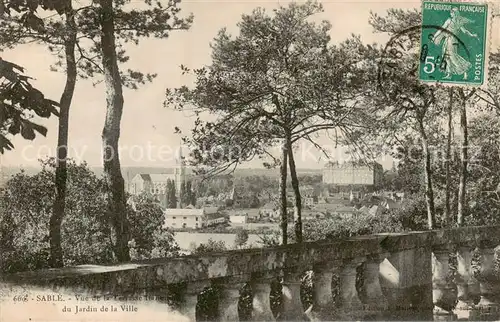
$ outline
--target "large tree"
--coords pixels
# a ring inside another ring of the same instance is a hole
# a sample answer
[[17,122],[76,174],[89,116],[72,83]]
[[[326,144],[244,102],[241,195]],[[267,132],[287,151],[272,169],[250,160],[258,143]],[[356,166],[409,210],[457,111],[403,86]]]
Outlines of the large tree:
[[[429,220],[429,228],[433,226],[435,216],[432,177],[431,159],[429,153],[429,141],[436,139],[429,136],[435,134],[432,128],[436,126],[436,121],[441,122],[438,118],[443,111],[448,120],[442,120],[448,124],[448,132],[446,136],[445,161],[446,183],[445,190],[445,213],[443,217],[444,221],[450,223],[452,219],[451,212],[452,207],[450,197],[452,193],[452,182],[450,165],[452,136],[452,120],[455,109],[459,112],[459,122],[461,134],[460,151],[460,166],[458,170],[458,177],[457,214],[456,221],[459,225],[463,225],[463,217],[467,210],[467,182],[469,161],[468,126],[468,114],[470,110],[480,108],[485,105],[498,109],[498,68],[496,63],[490,63],[489,70],[489,89],[477,89],[467,90],[463,88],[445,89],[439,86],[430,88],[417,83],[417,75],[418,61],[420,54],[420,12],[416,10],[406,10],[390,9],[384,17],[373,14],[370,22],[376,31],[387,33],[392,37],[381,58],[378,81],[383,89],[383,105],[393,106],[393,111],[398,111],[396,115],[404,116],[405,121],[410,114],[414,116],[417,126],[416,131],[422,140],[426,178],[426,192]],[[400,118],[396,118],[389,122],[393,125],[404,125]],[[491,62],[499,62],[498,54],[492,54]],[[435,67],[444,68],[445,59]],[[481,100],[487,104],[479,103]]]
[[[243,15],[239,25],[239,36],[233,37],[223,28],[212,43],[212,64],[195,70],[196,86],[192,89],[185,87],[167,91],[167,104],[181,109],[194,106],[198,116],[191,138],[184,140],[193,147],[192,159],[194,164],[211,168],[212,172],[226,171],[250,158],[268,156],[281,166],[282,225],[283,243],[286,243],[286,188],[287,166],[290,170],[292,187],[295,193],[296,241],[302,242],[301,200],[293,150],[295,144],[302,138],[317,146],[315,134],[328,129],[337,130],[351,126],[359,120],[362,109],[357,104],[362,97],[355,88],[362,83],[357,64],[362,46],[358,38],[351,39],[337,46],[330,45],[330,24],[325,21],[318,24],[309,21],[311,17],[322,11],[322,6],[314,2],[302,4],[293,3],[286,7],[279,7],[272,16],[259,7],[249,15]],[[205,114],[217,116],[214,121],[203,121]],[[277,146],[282,147],[277,158],[272,151]]]
[[[123,92],[123,79],[119,69],[118,63],[126,57],[118,50],[123,46],[123,42],[132,41],[138,41],[138,37],[151,36],[165,39],[173,29],[188,29],[191,19],[186,20],[179,19],[176,15],[180,10],[177,5],[180,1],[170,0],[163,4],[160,0],[153,5],[150,1],[145,1],[149,8],[143,10],[125,10],[124,5],[129,1],[119,1],[115,3],[111,0],[100,0],[97,15],[94,15],[100,27],[100,44],[92,48],[101,54],[103,72],[106,90],[107,111],[102,135],[104,172],[108,189],[108,200],[116,258],[120,261],[126,261],[130,259],[128,244],[129,235],[126,214],[126,200],[124,188],[124,182],[121,172],[118,146],[120,134],[120,123],[124,105]],[[144,82],[144,74],[131,72],[132,79]]]
[[[59,60],[60,65],[65,66],[66,81],[64,89],[60,99],[60,110],[58,140],[57,144],[56,189],[56,197],[54,201],[54,207],[49,225],[51,250],[51,266],[56,267],[63,266],[63,259],[61,241],[61,225],[65,209],[65,205],[67,170],[66,160],[68,152],[69,112],[75,88],[77,77],[77,63],[75,55],[75,51],[77,40],[77,29],[75,18],[77,12],[74,8],[71,0],[44,0],[40,1],[7,1],[7,7],[10,18],[7,23],[2,24],[1,34],[3,46],[9,47],[33,41],[51,46],[64,47],[64,57]],[[35,14],[40,9],[44,9],[51,15],[53,10],[65,20],[61,23],[57,24],[49,20],[47,24]],[[11,11],[18,11],[19,15],[10,15]]]
[[[121,211],[124,205],[123,179],[120,172],[118,151],[114,146],[118,143],[122,101],[122,85],[135,89],[140,85],[153,79],[156,74],[147,74],[127,68],[118,68],[119,64],[125,66],[128,59],[126,43],[139,45],[140,39],[145,37],[166,38],[173,30],[188,29],[193,17],[182,19],[178,18],[180,1],[173,0],[152,2],[146,1],[139,9],[132,5],[130,0],[120,1],[99,1],[85,2],[66,0],[45,0],[39,1],[11,0],[6,2],[6,11],[19,13],[1,24],[2,45],[11,47],[15,45],[30,42],[36,42],[46,45],[59,58],[53,67],[56,71],[65,66],[67,80],[61,99],[61,117],[58,142],[58,165],[56,179],[58,193],[54,205],[53,218],[51,222],[52,257],[54,266],[62,266],[62,258],[60,252],[60,228],[63,217],[66,179],[65,160],[67,156],[68,122],[68,114],[77,74],[81,77],[94,79],[96,84],[100,82],[95,76],[104,75],[108,96],[108,107],[115,106],[108,109],[103,133],[104,165],[113,195],[110,199],[110,220],[117,229],[126,229],[126,214]],[[117,259],[126,260],[126,241],[126,231],[117,234]],[[39,8],[57,13],[40,18],[36,12]]]
[[115,28],[113,5],[113,0],[99,0],[100,7],[99,18],[101,30],[101,40],[102,62],[106,91],[106,99],[107,107],[104,127],[102,133],[103,157],[104,169],[106,184],[108,188],[108,198],[109,216],[111,223],[114,248],[114,252],[118,261],[129,261],[130,257],[128,244],[129,238],[129,230],[126,213],[126,199],[124,185],[124,180],[121,173],[119,150],[120,124],[124,103],[122,83],[118,67],[118,59],[116,51]]
[[167,182],[166,189],[166,204],[167,208],[176,208],[177,206],[177,198],[176,193],[175,182],[174,181],[169,179]]
[[411,131],[419,135],[423,156],[425,180],[425,194],[426,198],[429,229],[434,229],[436,222],[434,192],[432,180],[432,157],[430,149],[431,133],[429,126],[440,112],[437,103],[439,95],[445,95],[442,90],[420,83],[417,76],[418,61],[420,56],[420,13],[416,10],[410,11],[390,9],[385,17],[372,14],[370,22],[376,32],[388,33],[391,37],[390,41],[380,51],[380,62],[377,66],[376,76],[373,81],[377,83],[378,89],[373,97],[374,104],[380,107],[380,115],[383,120],[381,128],[386,132],[390,133],[393,139],[392,143],[397,140],[400,133]]
[[470,145],[476,148],[470,159],[468,182],[469,180],[468,193],[464,215],[463,222],[470,225],[497,225],[500,221],[500,177],[499,173],[500,165],[500,120],[498,116],[483,112],[471,121],[469,125],[470,133]]
[[453,135],[453,117],[454,89],[450,87],[449,92],[449,100],[447,112],[447,130],[446,141],[445,164],[445,178],[446,182],[445,195],[445,206],[443,215],[443,219],[444,224],[448,226],[450,223],[452,218],[451,211],[451,204],[450,200],[451,190],[451,175],[450,171],[451,155],[451,146]]

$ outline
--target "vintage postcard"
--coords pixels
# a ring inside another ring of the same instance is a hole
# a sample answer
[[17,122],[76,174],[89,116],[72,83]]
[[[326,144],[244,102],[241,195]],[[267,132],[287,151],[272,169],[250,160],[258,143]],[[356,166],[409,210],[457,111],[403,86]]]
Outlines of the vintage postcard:
[[181,321],[500,321],[500,1],[352,0],[0,0],[0,322]]

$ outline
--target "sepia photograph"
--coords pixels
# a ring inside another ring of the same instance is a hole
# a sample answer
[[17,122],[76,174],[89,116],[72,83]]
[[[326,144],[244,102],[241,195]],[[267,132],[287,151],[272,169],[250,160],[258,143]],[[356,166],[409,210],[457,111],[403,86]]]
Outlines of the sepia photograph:
[[0,322],[243,321],[500,321],[500,0],[0,0]]

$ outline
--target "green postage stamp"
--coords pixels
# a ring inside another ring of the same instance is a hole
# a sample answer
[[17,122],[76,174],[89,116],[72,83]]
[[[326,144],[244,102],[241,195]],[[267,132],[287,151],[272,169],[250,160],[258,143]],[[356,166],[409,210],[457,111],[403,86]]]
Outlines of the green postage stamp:
[[454,85],[479,86],[485,85],[487,80],[487,69],[489,37],[489,12],[488,3],[423,1],[422,12],[421,46],[419,72],[419,79],[424,82],[449,84]]

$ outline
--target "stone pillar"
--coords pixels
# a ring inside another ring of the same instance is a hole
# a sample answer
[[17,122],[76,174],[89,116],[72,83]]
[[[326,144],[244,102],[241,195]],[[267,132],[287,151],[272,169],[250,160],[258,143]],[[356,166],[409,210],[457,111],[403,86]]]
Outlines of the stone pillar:
[[408,249],[392,252],[388,258],[381,262],[380,267],[380,281],[383,293],[387,299],[389,308],[385,319],[394,320],[423,320],[427,321],[433,319],[432,310],[433,312],[432,281],[432,249],[429,247],[416,247],[418,248]]
[[462,310],[469,310],[473,304],[473,299],[472,299],[470,290],[473,288],[473,283],[471,267],[473,245],[459,245],[457,252],[457,273],[456,277],[458,302],[455,309]]
[[[479,302],[480,298],[480,287],[479,282],[473,268],[471,263],[471,276],[468,285],[468,293],[472,303],[474,304]],[[471,257],[473,258],[478,254],[480,253],[480,249],[477,245],[472,251]]]
[[238,303],[240,298],[240,290],[243,286],[245,282],[242,278],[236,277],[233,278],[230,277],[226,278],[221,278],[213,283],[219,288],[220,292],[218,307],[218,317],[217,321],[239,321]]
[[384,254],[379,254],[368,256],[364,268],[364,274],[363,293],[366,298],[367,310],[377,312],[382,312],[388,309],[388,302],[383,293],[381,288],[380,279],[380,266],[381,262],[385,260],[389,255],[389,253],[382,253]]
[[271,289],[271,283],[274,278],[269,275],[265,276],[257,276],[252,279],[251,285],[253,294],[252,307],[252,321],[274,321],[275,318],[271,309],[270,297]]
[[485,241],[480,244],[481,260],[480,272],[478,279],[480,287],[480,293],[481,297],[477,307],[484,309],[491,309],[498,310],[499,304],[494,297],[500,293],[500,284],[497,277],[495,275],[494,267],[495,247],[496,245],[490,241]]
[[340,272],[340,282],[339,317],[343,320],[349,320],[363,314],[363,305],[359,298],[356,286],[357,267],[365,261],[366,257],[356,257],[356,258],[345,260],[342,265]]
[[293,268],[288,268],[284,269],[283,273],[282,294],[282,311],[280,315],[279,320],[290,321],[305,321],[309,318],[304,314],[304,310],[300,294],[301,282],[302,270],[298,266]]
[[190,321],[196,321],[196,308],[198,301],[198,294],[203,291],[207,287],[211,284],[207,281],[194,281],[192,282],[188,282],[184,291],[182,295],[182,300],[179,307],[181,314],[189,318]]
[[450,248],[445,246],[437,248],[433,249],[432,271],[433,301],[434,305],[433,314],[436,316],[443,316],[447,318],[454,316],[453,309],[454,309],[455,299],[452,291],[452,287],[448,281],[449,269],[449,260]]
[[332,320],[334,307],[333,303],[332,288],[332,279],[334,272],[338,271],[341,264],[341,261],[332,261],[314,265],[313,269],[314,273],[313,278],[313,304],[311,310],[310,308],[309,316],[312,321],[319,321]]
[[481,257],[480,269],[477,279],[479,283],[480,300],[478,304],[474,306],[470,313],[471,320],[486,321],[500,321],[500,306],[498,302],[498,295],[500,295],[500,284],[494,270],[495,250],[495,243],[487,240],[480,242],[479,250]]

